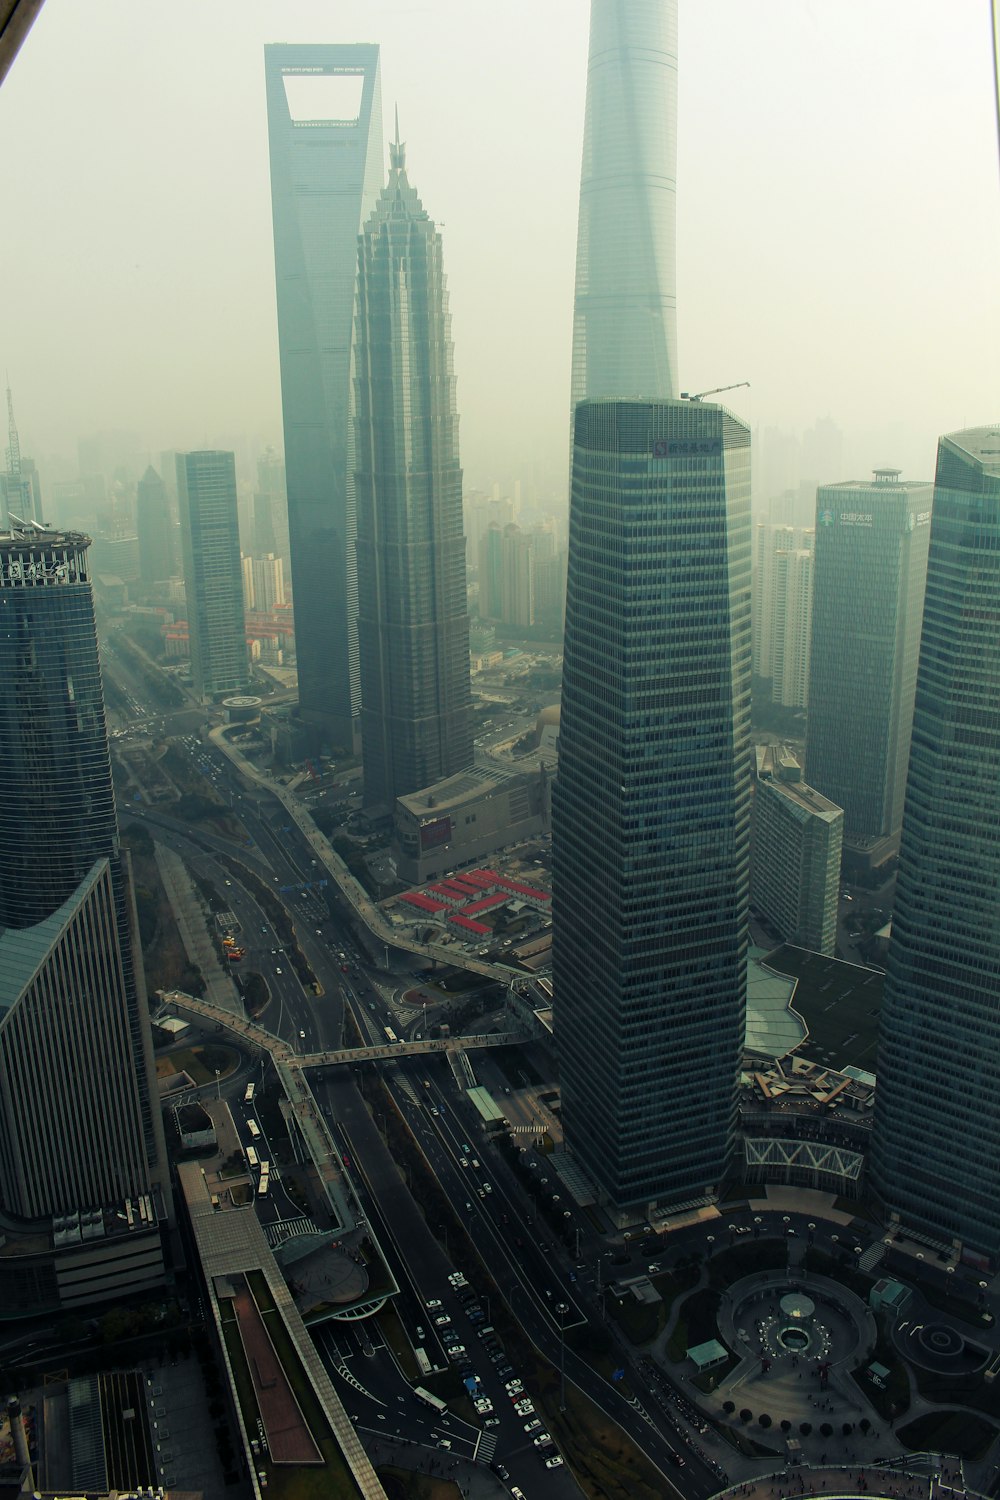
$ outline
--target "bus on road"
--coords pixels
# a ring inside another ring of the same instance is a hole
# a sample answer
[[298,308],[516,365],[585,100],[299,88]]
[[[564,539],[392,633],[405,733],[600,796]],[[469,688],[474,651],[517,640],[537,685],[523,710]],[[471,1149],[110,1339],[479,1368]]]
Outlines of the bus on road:
[[255,1091],[255,1084],[252,1082],[246,1086],[244,1097],[244,1102],[248,1103],[253,1100]]
[[400,1040],[389,1026],[384,1027],[384,1032],[386,1039],[389,1043],[396,1043]]
[[254,1147],[251,1146],[246,1149],[246,1159],[249,1166],[255,1170],[258,1166],[258,1155]]
[[416,1386],[413,1392],[416,1398],[440,1415],[448,1412],[447,1403],[445,1402],[422,1387]]
[[267,1196],[269,1185],[269,1178],[267,1173],[262,1173],[259,1179],[257,1192],[259,1196]]
[[249,1119],[247,1122],[247,1128],[252,1140],[256,1141],[261,1135],[260,1129],[255,1120]]

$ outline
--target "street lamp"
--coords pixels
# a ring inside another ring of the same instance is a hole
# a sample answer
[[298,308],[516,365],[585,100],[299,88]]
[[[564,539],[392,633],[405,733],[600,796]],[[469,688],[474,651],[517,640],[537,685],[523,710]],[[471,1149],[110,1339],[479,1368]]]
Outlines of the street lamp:
[[560,1302],[556,1307],[560,1322],[560,1412],[564,1414],[566,1410],[565,1387],[565,1328],[564,1323],[565,1315],[569,1308],[565,1302]]
[[219,1069],[215,1069],[215,1074],[217,1086],[217,1101],[221,1101],[221,1074]]

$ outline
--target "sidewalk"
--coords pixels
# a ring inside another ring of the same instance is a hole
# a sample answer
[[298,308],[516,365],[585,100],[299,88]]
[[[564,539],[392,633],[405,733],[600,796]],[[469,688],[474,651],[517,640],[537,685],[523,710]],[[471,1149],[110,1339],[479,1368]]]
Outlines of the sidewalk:
[[207,930],[202,906],[183,861],[180,856],[162,844],[155,843],[155,858],[169,902],[176,918],[182,942],[189,958],[200,970],[206,985],[205,998],[224,1011],[240,1017],[244,1014],[243,1004],[232,978],[223,970]]

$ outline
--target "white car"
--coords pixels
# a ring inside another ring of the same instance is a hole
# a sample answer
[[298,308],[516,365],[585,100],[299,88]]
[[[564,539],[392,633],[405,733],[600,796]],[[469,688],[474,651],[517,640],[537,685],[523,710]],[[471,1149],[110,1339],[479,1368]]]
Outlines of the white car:
[[522,1400],[515,1401],[514,1405],[514,1409],[517,1414],[522,1417],[533,1416],[535,1412],[533,1404],[527,1397]]
[[561,1455],[557,1454],[545,1460],[545,1467],[548,1469],[553,1469],[563,1465],[564,1460]]
[[547,1431],[543,1431],[533,1438],[533,1443],[536,1448],[541,1448],[549,1445],[553,1442],[551,1436]]
[[524,1430],[526,1434],[530,1434],[542,1427],[541,1419],[533,1418],[532,1420],[524,1423]]
[[444,1313],[434,1318],[435,1327],[436,1326],[440,1328],[446,1327],[451,1324],[452,1320],[448,1314]]
[[442,1308],[442,1303],[440,1299],[430,1299],[425,1304],[425,1308],[430,1311],[433,1310]]
[[509,1395],[520,1395],[524,1390],[523,1382],[518,1379],[514,1379],[505,1383],[505,1389]]

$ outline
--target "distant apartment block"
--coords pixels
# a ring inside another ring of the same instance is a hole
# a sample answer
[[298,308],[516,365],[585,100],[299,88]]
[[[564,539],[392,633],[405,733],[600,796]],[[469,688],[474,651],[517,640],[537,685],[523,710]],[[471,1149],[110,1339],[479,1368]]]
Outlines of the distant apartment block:
[[783,941],[834,957],[843,830],[843,811],[805,783],[796,757],[784,747],[758,746],[755,753],[756,778],[751,823],[750,904],[776,928]]
[[761,522],[754,529],[753,616],[753,675],[770,685],[771,702],[784,707],[805,708],[808,702],[808,680],[812,614],[813,530]]

